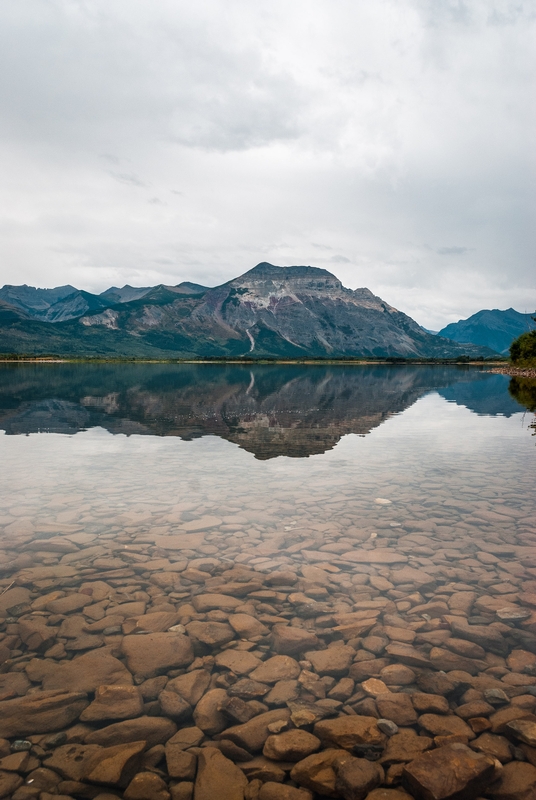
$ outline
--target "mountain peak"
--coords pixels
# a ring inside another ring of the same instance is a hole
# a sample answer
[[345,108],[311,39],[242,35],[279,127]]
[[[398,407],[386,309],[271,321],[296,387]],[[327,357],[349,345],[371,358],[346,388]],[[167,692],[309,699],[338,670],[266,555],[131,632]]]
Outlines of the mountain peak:
[[338,282],[338,279],[333,274],[322,268],[302,265],[298,266],[279,266],[271,264],[268,262],[261,262],[239,277],[254,276],[287,280],[295,278],[303,278],[328,277]]

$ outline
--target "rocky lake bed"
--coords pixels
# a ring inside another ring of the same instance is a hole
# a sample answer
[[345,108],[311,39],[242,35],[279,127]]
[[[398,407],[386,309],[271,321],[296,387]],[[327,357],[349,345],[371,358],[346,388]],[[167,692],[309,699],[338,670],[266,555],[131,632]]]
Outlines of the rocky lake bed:
[[[177,503],[173,513],[193,520],[130,534],[127,511],[122,534],[92,536],[71,522],[33,527],[17,519],[4,527],[0,608],[0,794],[18,800],[53,797],[197,800],[334,797],[392,800],[485,796],[496,800],[533,798],[536,784],[536,518],[506,504],[480,507],[476,513],[489,532],[475,539],[463,525],[447,537],[437,535],[437,521],[417,518],[395,527],[381,522],[382,498],[377,498],[379,512],[374,529],[313,523],[305,530],[291,530],[263,539],[248,516],[228,507],[220,518]],[[140,513],[132,512],[131,526],[139,524]],[[453,503],[451,518],[461,515]]]
[[69,435],[2,436],[4,473],[0,512],[0,797],[16,800],[315,800],[536,800],[536,509],[533,472],[534,442],[514,418],[478,416],[442,399],[426,399],[365,437],[346,437],[333,451],[309,458],[260,461],[234,444],[209,436],[195,442],[146,436],[114,436],[101,429]]

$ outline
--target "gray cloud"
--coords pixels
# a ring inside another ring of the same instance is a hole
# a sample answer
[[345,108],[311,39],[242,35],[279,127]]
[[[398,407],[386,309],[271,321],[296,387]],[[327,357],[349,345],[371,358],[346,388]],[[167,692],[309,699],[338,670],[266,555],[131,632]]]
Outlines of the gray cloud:
[[469,248],[465,247],[457,246],[452,246],[448,247],[441,247],[436,250],[439,255],[463,255],[468,252],[469,252]]
[[0,5],[0,161],[3,177],[0,193],[1,283],[74,284],[98,292],[111,284],[194,281],[216,285],[260,262],[316,264],[331,269],[350,287],[367,286],[432,329],[484,307],[536,306],[533,252],[534,162],[532,156],[536,10],[533,0],[394,0],[379,4],[356,0],[245,1],[200,0],[193,5],[161,0],[156,5],[136,0],[25,0]]

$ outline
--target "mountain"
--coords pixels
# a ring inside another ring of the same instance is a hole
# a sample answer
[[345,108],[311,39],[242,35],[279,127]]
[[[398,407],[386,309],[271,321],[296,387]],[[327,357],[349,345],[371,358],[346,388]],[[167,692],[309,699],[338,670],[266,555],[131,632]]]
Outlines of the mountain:
[[141,298],[151,290],[151,287],[133,287],[128,284],[120,288],[116,287],[111,287],[100,294],[99,296],[104,299],[110,301],[110,304],[122,303]]
[[353,290],[344,287],[334,275],[325,270],[308,266],[279,267],[262,263],[241,276],[213,289],[186,282],[175,287],[162,285],[149,289],[142,297],[115,304],[101,296],[77,291],[51,306],[47,312],[47,319],[19,319],[0,327],[0,352],[141,357],[332,357],[382,357],[427,358],[487,357],[495,354],[486,347],[456,343],[428,333],[412,319],[364,288]]
[[509,348],[513,340],[523,333],[533,329],[535,325],[530,314],[523,314],[510,308],[504,311],[496,309],[480,311],[465,320],[461,320],[456,323],[452,323],[443,328],[438,335],[460,343],[471,343],[488,347],[502,354],[508,354]]
[[41,289],[26,285],[17,286],[5,284],[0,290],[0,299],[11,305],[21,309],[33,316],[38,316],[44,313],[54,304],[73,293],[77,291],[75,287],[67,285],[50,289]]

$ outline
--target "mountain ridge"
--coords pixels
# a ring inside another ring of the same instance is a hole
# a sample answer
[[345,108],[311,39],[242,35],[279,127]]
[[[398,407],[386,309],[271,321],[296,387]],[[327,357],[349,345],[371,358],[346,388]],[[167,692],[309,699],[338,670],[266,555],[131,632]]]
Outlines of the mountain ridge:
[[[278,266],[263,261],[245,273],[213,289],[186,282],[173,286],[158,285],[150,288],[141,296],[117,302],[118,290],[95,295],[77,290],[43,310],[24,312],[32,318],[19,318],[0,326],[0,351],[36,353],[50,352],[75,355],[112,355],[150,357],[346,357],[456,358],[460,356],[483,357],[495,355],[492,350],[472,345],[462,345],[428,333],[411,318],[365,288],[349,289],[333,274],[324,269],[308,266]],[[131,298],[135,287],[126,286],[122,296]]]
[[486,346],[502,354],[507,356],[511,342],[523,333],[534,329],[535,325],[532,318],[535,314],[524,314],[510,308],[505,310],[493,309],[484,309],[472,315],[468,318],[448,325],[438,332],[439,336],[461,343],[469,342],[474,344]]

